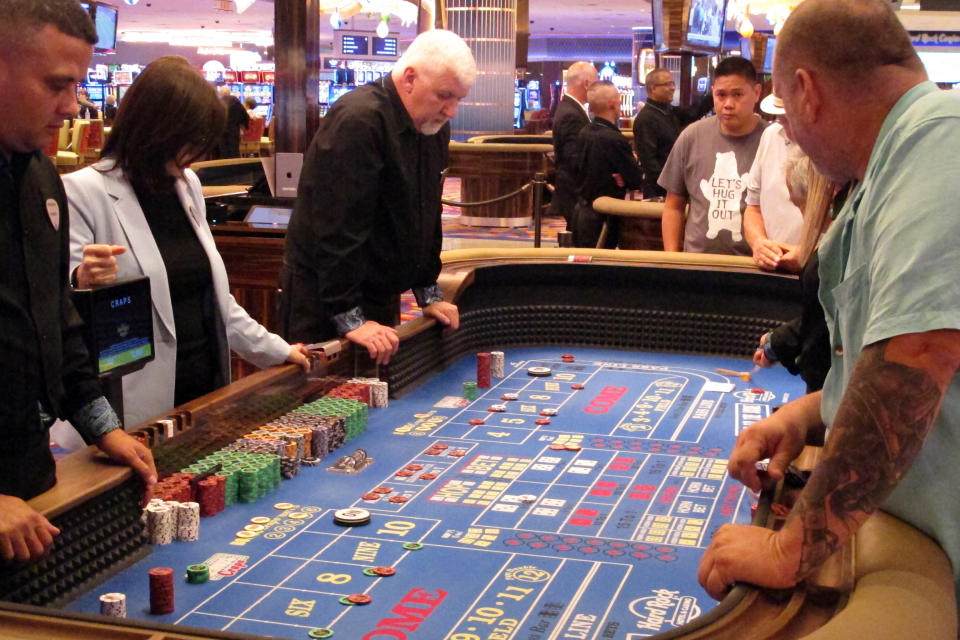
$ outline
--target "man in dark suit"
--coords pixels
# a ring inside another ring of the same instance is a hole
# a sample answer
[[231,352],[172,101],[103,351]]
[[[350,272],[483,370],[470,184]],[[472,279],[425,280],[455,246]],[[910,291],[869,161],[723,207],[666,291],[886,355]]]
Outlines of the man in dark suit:
[[567,223],[567,228],[571,230],[571,221],[577,200],[576,169],[576,140],[581,129],[590,122],[586,106],[587,98],[587,88],[598,80],[598,72],[590,62],[579,61],[572,64],[566,73],[567,89],[556,110],[553,123],[552,134],[556,168],[555,189],[551,202],[550,215],[563,216]]

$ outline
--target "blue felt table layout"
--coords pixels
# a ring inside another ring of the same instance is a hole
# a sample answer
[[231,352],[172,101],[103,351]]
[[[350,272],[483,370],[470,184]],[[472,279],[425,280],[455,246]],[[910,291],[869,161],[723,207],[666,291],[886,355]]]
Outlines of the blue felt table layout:
[[[233,506],[201,523],[200,541],[154,547],[151,555],[69,604],[67,609],[96,613],[102,592],[125,592],[129,617],[206,628],[286,638],[306,638],[310,628],[332,628],[335,638],[490,640],[567,638],[633,640],[673,628],[715,606],[696,581],[697,563],[715,530],[725,522],[749,522],[751,495],[726,475],[726,462],[738,432],[803,392],[803,383],[779,368],[758,371],[750,383],[715,370],[750,371],[750,361],[715,357],[579,349],[533,348],[506,351],[506,375],[469,402],[461,396],[462,382],[476,379],[476,357],[464,358],[385,409],[370,409],[367,431],[315,467],[307,467],[257,503]],[[148,569],[168,565],[177,571],[174,614],[149,615]],[[326,471],[338,457],[362,447],[376,462],[356,476]],[[341,527],[332,520],[334,511],[351,505],[371,511],[371,523],[356,527]],[[211,565],[211,581],[197,586],[180,578],[188,565],[202,562]],[[235,537],[256,515],[271,519],[256,538]],[[343,595],[367,593],[373,602],[358,606],[341,605]],[[393,566],[393,577],[366,576],[364,568]],[[392,489],[375,503],[361,498],[378,486]],[[529,366],[550,366],[549,377],[528,376]],[[536,424],[545,408],[558,411],[548,424]],[[503,393],[518,393],[518,400],[503,401]],[[409,542],[423,543],[422,550],[405,549]],[[488,411],[495,404],[506,404],[506,412]],[[291,509],[274,509],[282,501],[296,505]],[[573,354],[575,362],[562,362],[561,353]],[[396,476],[413,464],[413,474]],[[401,494],[405,502],[388,501]]]

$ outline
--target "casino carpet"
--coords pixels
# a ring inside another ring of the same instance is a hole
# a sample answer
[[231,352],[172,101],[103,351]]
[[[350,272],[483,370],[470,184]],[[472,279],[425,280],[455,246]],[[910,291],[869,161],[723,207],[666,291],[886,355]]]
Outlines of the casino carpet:
[[[454,239],[456,248],[470,248],[472,240],[481,241],[488,246],[494,241],[500,246],[516,243],[517,246],[534,246],[534,231],[532,226],[511,228],[501,227],[478,227],[459,224],[460,208],[444,204],[442,214],[442,223],[445,248],[449,244],[448,239]],[[557,232],[566,228],[562,218],[545,216],[542,220],[541,237],[541,246],[557,246]],[[401,322],[406,322],[420,316],[421,311],[410,291],[401,295]],[[447,178],[444,184],[443,200],[456,202],[460,201],[460,178]],[[59,460],[71,452],[51,440],[51,450],[55,459]]]

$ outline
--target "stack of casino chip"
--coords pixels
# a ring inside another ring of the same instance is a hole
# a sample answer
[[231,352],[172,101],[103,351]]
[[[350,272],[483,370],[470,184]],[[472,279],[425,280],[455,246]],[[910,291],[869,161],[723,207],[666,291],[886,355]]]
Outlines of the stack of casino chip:
[[491,359],[491,375],[495,378],[503,378],[505,374],[505,354],[501,351],[490,351]]
[[299,474],[301,465],[301,458],[297,457],[288,457],[284,456],[281,460],[281,474],[283,478],[290,479]]
[[146,507],[147,525],[147,536],[150,544],[159,545],[164,545],[172,543],[175,537],[177,524],[176,519],[176,513],[170,503],[165,502],[156,504],[150,504]]
[[466,381],[462,383],[462,396],[466,399],[472,401],[477,398],[477,383],[473,381]]
[[209,567],[205,564],[194,564],[187,567],[186,579],[189,584],[202,584],[208,582],[210,577]]
[[122,593],[115,592],[103,594],[99,597],[100,605],[100,613],[105,616],[119,618],[126,618],[126,596]]
[[327,393],[326,398],[338,398],[351,399],[363,402],[366,406],[370,406],[370,391],[368,385],[360,383],[352,382],[347,381],[340,384]]
[[490,353],[485,352],[481,352],[476,354],[477,362],[477,387],[480,389],[485,389],[490,387],[491,383],[491,364],[492,358]]
[[195,474],[178,472],[165,477],[154,486],[153,495],[160,500],[167,501],[185,502],[193,500],[192,489],[190,481]]
[[164,615],[174,612],[174,573],[172,568],[166,567],[156,567],[149,570],[150,613],[154,615]]
[[[316,400],[295,409],[292,413],[299,414],[329,416],[343,419],[343,440],[332,439],[338,435],[335,430],[331,435],[330,446],[332,450],[359,435],[366,429],[368,410],[366,403],[358,400],[330,395]],[[340,389],[343,385],[333,390]]]
[[389,406],[388,389],[388,383],[382,381],[377,378],[352,378],[347,382],[366,385],[369,391],[370,406],[374,408],[385,408]]
[[197,483],[197,501],[199,504],[199,516],[206,517],[214,516],[225,508],[225,484],[221,485],[216,476],[211,476],[202,480]]
[[200,518],[200,505],[196,502],[183,502],[177,503],[174,508],[176,515],[176,540],[188,542],[198,540],[199,536]]

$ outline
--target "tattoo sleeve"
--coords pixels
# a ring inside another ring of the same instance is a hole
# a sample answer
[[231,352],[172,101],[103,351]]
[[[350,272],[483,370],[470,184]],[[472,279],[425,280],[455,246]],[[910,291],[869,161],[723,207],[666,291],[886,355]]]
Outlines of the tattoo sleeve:
[[886,341],[865,348],[851,376],[833,424],[822,459],[793,509],[790,519],[799,519],[803,528],[801,556],[797,579],[802,579],[846,541],[865,519],[882,505],[917,456],[939,410],[943,394],[928,371],[885,360]]

